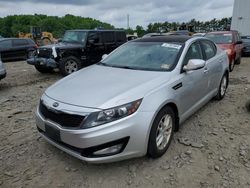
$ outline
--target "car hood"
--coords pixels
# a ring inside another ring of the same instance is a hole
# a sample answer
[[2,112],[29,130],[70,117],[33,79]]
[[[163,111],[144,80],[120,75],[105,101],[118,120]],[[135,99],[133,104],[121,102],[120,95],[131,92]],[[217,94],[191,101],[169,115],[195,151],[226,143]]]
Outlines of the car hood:
[[90,108],[106,109],[128,103],[142,98],[151,91],[163,83],[166,83],[171,77],[171,72],[166,72],[144,71],[109,67],[98,65],[92,65],[73,74],[59,81],[50,87],[44,93],[49,97],[59,102],[79,106]]
[[228,49],[232,49],[233,45],[231,44],[218,44],[219,47],[224,50]]
[[83,45],[81,44],[76,43],[72,43],[60,42],[60,43],[48,45],[40,47],[41,48],[52,49],[54,47],[57,49],[71,49],[83,47]]

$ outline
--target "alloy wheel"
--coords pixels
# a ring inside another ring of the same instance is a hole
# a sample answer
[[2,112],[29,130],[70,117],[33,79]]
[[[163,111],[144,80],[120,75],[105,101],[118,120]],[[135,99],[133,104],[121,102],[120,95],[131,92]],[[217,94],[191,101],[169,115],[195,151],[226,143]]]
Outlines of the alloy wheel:
[[167,145],[169,143],[173,127],[173,121],[172,117],[168,114],[164,115],[166,116],[163,116],[158,125],[156,133],[156,143],[157,147],[159,150],[163,150]]
[[70,74],[74,72],[78,71],[78,65],[76,61],[72,60],[68,60],[65,64],[65,69],[68,74]]

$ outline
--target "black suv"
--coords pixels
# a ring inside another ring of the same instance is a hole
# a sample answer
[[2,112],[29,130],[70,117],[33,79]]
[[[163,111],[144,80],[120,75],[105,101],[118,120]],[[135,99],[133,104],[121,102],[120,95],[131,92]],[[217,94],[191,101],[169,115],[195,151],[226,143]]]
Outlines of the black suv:
[[8,38],[1,38],[0,41],[0,51],[2,59],[3,62],[19,60],[25,60],[30,57],[35,50],[36,50],[37,46],[33,40],[29,39]]
[[116,48],[121,45],[127,41],[125,32],[118,30],[69,30],[66,31],[62,40],[60,40],[58,44],[45,46],[38,48],[36,52],[34,57],[27,60],[28,64],[34,65],[37,70],[42,73],[52,72],[55,68],[59,68],[60,72],[64,75],[68,75],[72,73],[77,71],[83,67],[94,64],[100,61],[104,54],[108,54]]

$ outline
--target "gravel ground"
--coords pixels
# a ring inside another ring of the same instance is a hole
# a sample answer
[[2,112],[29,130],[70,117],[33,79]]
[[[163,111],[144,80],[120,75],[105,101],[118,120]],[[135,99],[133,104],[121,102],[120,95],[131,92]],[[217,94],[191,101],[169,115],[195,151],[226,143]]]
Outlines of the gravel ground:
[[86,163],[74,158],[45,142],[38,134],[35,125],[34,113],[40,97],[46,88],[62,77],[58,74],[41,74],[35,71],[33,67],[28,65],[24,62],[6,63],[8,74],[6,79],[0,81],[0,187],[6,188],[17,187],[33,188],[38,187],[108,187],[152,187],[215,188],[250,188],[250,112],[247,112],[245,105],[250,98],[250,58],[244,58],[241,65],[235,67],[234,71],[230,76],[230,85],[224,101],[212,101],[200,110],[181,126],[180,131],[174,135],[174,139],[167,153],[159,159],[153,160],[146,157],[108,164],[94,165]]

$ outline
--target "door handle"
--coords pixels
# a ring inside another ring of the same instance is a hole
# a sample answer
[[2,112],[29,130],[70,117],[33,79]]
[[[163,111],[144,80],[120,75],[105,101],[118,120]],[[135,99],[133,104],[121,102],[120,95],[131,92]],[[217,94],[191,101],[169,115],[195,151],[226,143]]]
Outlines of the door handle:
[[209,71],[210,70],[206,67],[204,70],[204,73],[208,73]]

